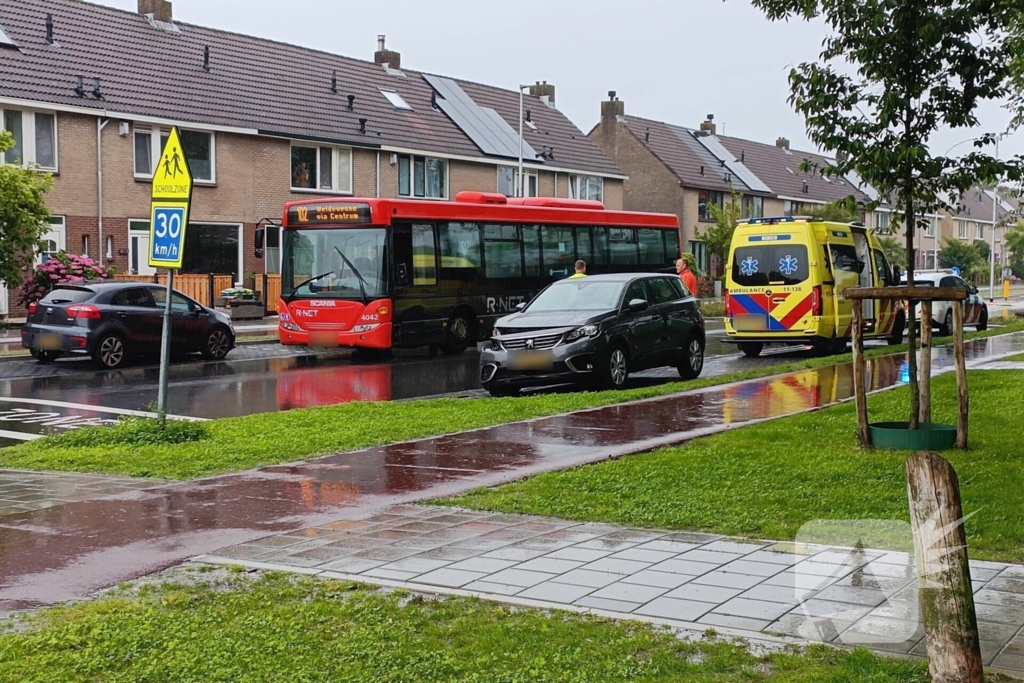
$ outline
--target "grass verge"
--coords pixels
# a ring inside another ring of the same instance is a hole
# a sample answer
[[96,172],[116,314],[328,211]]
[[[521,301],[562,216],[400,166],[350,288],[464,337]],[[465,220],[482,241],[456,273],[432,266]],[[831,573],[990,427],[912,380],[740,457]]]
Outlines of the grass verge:
[[[671,394],[683,391],[848,362],[850,353],[826,358],[804,358],[779,365],[721,376],[622,391],[586,392],[535,395],[515,398],[437,399],[408,402],[357,403],[214,420],[207,423],[209,437],[185,444],[139,444],[66,445],[58,439],[44,439],[0,450],[0,467],[35,470],[89,472],[184,480],[408,440]],[[866,355],[872,357],[905,351],[903,347],[872,348]],[[973,334],[977,337],[1024,330],[1024,321],[1014,327]]]
[[929,680],[924,662],[886,659],[861,650],[846,653],[821,646],[755,655],[742,646],[707,634],[702,640],[686,643],[667,631],[638,623],[616,622],[585,616],[506,607],[468,599],[429,599],[400,592],[386,592],[346,583],[268,575],[256,580],[223,578],[220,585],[159,584],[90,602],[44,611],[22,632],[0,636],[0,683],[52,682],[163,683],[167,681],[274,683],[281,681],[399,681],[489,683],[667,682],[749,683],[830,681],[834,682],[923,683]]
[[[560,472],[552,472],[506,486],[475,491],[437,504],[659,528],[692,530],[790,541],[804,524],[813,520],[886,519],[909,521],[904,473],[905,452],[865,451],[857,444],[855,405],[847,403],[820,411],[738,429],[656,452]],[[1019,429],[1020,402],[1016,400],[1024,372],[973,371],[968,375],[971,394],[971,451],[944,453],[958,471],[965,513],[981,511],[965,524],[972,558],[1024,562],[1024,459],[1024,433]],[[875,421],[905,420],[908,390],[901,389],[870,396],[869,409]],[[949,373],[934,380],[932,410],[937,422],[955,423],[956,400],[955,377]]]

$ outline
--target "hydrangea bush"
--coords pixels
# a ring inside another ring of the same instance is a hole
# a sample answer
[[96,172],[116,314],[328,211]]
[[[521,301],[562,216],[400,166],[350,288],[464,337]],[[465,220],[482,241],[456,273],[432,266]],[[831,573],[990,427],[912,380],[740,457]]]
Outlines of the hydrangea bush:
[[21,306],[27,306],[38,301],[47,295],[57,284],[74,283],[109,279],[117,270],[113,267],[104,267],[88,257],[61,252],[47,256],[46,260],[35,268],[31,277],[26,280],[19,293]]

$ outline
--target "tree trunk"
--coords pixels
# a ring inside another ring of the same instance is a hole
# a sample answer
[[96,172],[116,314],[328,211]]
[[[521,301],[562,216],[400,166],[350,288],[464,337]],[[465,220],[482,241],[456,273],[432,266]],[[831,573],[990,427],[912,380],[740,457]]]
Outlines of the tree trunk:
[[858,423],[858,435],[863,448],[872,448],[872,441],[869,426],[867,402],[866,397],[866,365],[864,356],[863,335],[863,300],[857,299],[852,302],[852,309],[853,329],[852,334],[854,389]]
[[[908,304],[909,310],[907,316],[909,322],[908,337],[908,350],[910,405],[909,429],[919,429],[921,402],[917,363],[917,334],[913,307],[915,302],[911,301]],[[907,281],[908,285],[914,286],[914,232],[916,228],[916,220],[913,202],[913,181],[911,176],[904,190],[904,196],[906,203],[905,217],[907,250]]]
[[925,628],[930,672],[934,683],[984,683],[979,632],[977,623],[957,476],[951,465],[937,454],[919,452],[911,456],[906,463],[907,490],[914,541],[919,590],[919,600]]

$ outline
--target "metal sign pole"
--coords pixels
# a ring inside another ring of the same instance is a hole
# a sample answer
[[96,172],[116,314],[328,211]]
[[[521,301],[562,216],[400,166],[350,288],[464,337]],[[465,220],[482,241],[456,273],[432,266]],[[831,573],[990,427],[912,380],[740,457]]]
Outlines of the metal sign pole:
[[172,322],[172,298],[174,269],[168,269],[166,296],[163,318],[161,346],[161,357],[159,373],[158,404],[158,419],[166,420],[168,385],[168,379],[170,360],[171,332]]

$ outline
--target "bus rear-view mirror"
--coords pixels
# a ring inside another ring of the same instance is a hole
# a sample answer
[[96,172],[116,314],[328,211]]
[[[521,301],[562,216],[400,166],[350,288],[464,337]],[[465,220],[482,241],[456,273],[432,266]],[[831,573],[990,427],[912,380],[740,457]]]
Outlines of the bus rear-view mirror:
[[398,264],[397,267],[396,277],[398,286],[408,286],[409,282],[408,273],[408,269],[406,264]]
[[254,254],[256,258],[263,258],[264,252],[266,231],[265,228],[259,228],[255,230],[254,245]]

